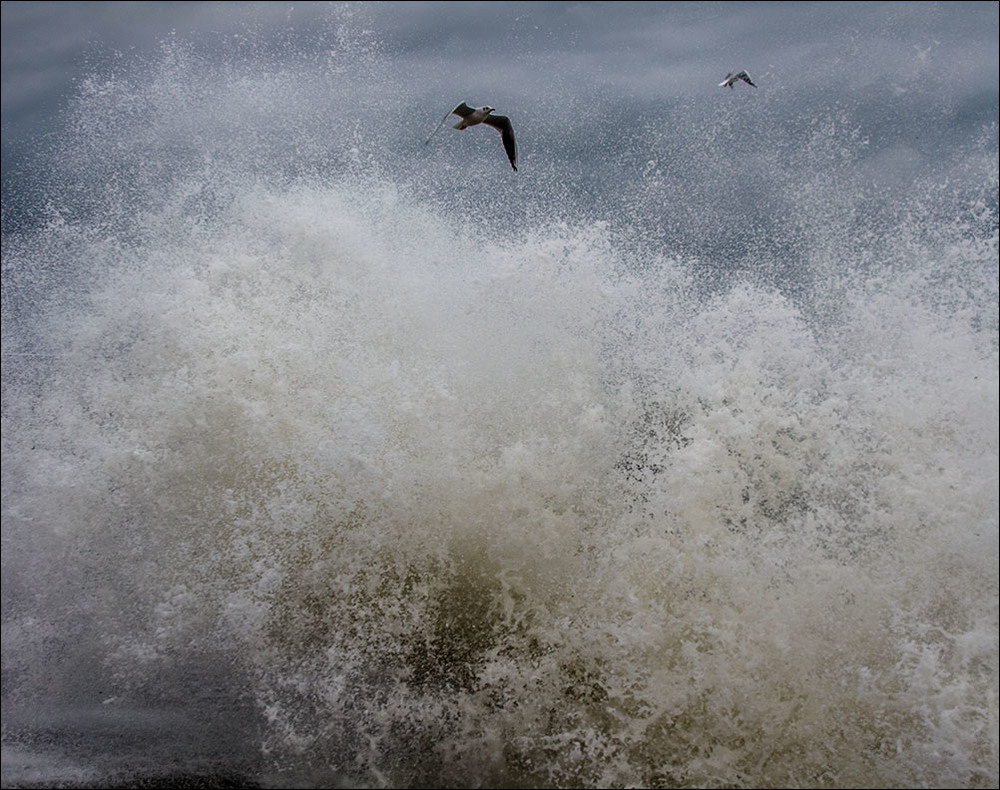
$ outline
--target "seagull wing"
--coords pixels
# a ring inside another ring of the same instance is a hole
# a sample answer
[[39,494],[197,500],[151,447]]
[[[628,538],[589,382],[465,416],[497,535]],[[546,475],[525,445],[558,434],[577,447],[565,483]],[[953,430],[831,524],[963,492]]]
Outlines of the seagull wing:
[[489,115],[483,122],[493,127],[501,132],[502,142],[513,170],[517,172],[517,156],[516,143],[512,125],[509,118],[505,116]]
[[465,118],[475,110],[470,107],[463,101],[453,110],[445,114],[435,131],[429,136],[425,142],[425,145],[428,144],[433,137],[438,132],[450,115],[455,114]]
[[737,77],[753,87],[758,87],[752,82],[750,77],[746,71],[741,71],[737,76]]
[[727,86],[731,87],[733,82],[733,77],[732,73],[728,73],[726,77],[723,82],[719,83],[719,87],[723,87]]

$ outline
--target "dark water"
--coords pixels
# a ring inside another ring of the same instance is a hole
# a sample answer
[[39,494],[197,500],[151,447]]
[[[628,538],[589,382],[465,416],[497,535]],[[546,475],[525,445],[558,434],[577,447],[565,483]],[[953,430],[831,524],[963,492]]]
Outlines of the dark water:
[[490,130],[443,134],[423,148],[439,110],[386,124],[379,108],[393,97],[386,59],[349,45],[340,58],[297,66],[211,68],[177,45],[139,75],[101,74],[82,87],[66,130],[46,154],[45,197],[5,226],[3,261],[3,786],[430,786],[987,787],[997,785],[997,135],[990,118],[970,117],[965,138],[905,144],[893,125],[932,130],[950,112],[916,90],[869,129],[867,108],[813,96],[796,116],[766,91],[727,97],[726,114],[696,98],[641,109],[627,128],[586,119],[583,134],[565,125],[579,117],[572,103],[548,116],[529,104],[520,113],[521,172],[512,175]]

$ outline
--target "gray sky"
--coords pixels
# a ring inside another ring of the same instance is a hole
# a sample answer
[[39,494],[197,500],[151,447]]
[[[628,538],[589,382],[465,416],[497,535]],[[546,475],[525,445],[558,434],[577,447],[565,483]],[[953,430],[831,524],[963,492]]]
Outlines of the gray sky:
[[151,54],[171,35],[209,52],[232,50],[244,41],[246,58],[293,59],[335,47],[343,27],[364,32],[399,65],[397,78],[417,86],[432,81],[498,83],[513,93],[524,89],[552,91],[551,97],[602,90],[653,100],[712,89],[730,68],[745,68],[768,89],[817,88],[834,83],[857,91],[874,84],[905,92],[919,78],[971,96],[998,93],[998,3],[724,3],[404,2],[400,3],[30,2],[6,0],[2,4],[2,108],[4,137],[24,135],[31,124],[48,125],[86,71],[102,68],[119,56]]
[[[210,67],[252,75],[278,73],[274,84],[295,95],[258,102],[258,95],[225,94],[238,80],[206,74],[202,104],[180,104],[156,123],[177,123],[177,140],[190,132],[175,115],[189,108],[215,114],[206,145],[215,144],[221,111],[231,120],[229,149],[270,136],[280,141],[320,139],[352,122],[355,137],[372,136],[372,151],[401,150],[429,132],[456,102],[490,103],[515,119],[523,165],[518,175],[522,184],[558,156],[574,170],[577,192],[588,193],[587,178],[621,187],[623,161],[607,162],[650,128],[659,129],[626,155],[640,167],[654,153],[673,180],[690,178],[689,202],[711,199],[709,179],[724,213],[726,196],[716,187],[730,177],[729,194],[763,193],[764,187],[709,163],[714,154],[696,151],[721,122],[728,146],[742,134],[773,148],[761,161],[782,159],[781,136],[807,141],[811,119],[841,117],[867,139],[866,167],[877,166],[882,181],[908,184],[952,156],[951,167],[963,157],[959,147],[998,119],[998,2],[891,3],[415,2],[394,3],[26,2],[2,2],[2,101],[4,217],[8,220],[38,176],[38,163],[25,167],[66,124],[73,97],[90,76],[155,71],[169,46],[180,44]],[[336,123],[328,90],[331,52],[344,64],[369,60],[375,66],[360,79],[339,88]],[[759,87],[718,88],[719,80],[735,69],[748,69]],[[480,142],[473,135],[447,141],[449,156]],[[378,121],[395,114],[396,140]],[[408,154],[394,161],[415,168],[418,158]],[[183,79],[201,81],[201,73],[190,67]],[[686,160],[699,156],[704,160],[696,171]],[[217,108],[220,94],[229,105]]]

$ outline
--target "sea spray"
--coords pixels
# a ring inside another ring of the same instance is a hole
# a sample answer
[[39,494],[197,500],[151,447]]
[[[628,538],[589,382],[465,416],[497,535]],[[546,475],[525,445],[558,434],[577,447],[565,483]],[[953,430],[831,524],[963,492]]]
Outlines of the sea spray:
[[[389,130],[321,142],[318,129],[340,119],[359,130],[378,108],[305,112],[289,147],[279,133],[290,108],[319,106],[310,72],[211,71],[173,47],[145,78],[84,87],[61,157],[66,185],[44,223],[4,235],[3,371],[4,667],[5,749],[52,750],[66,777],[158,774],[177,762],[277,786],[989,786],[997,782],[997,466],[996,181],[994,128],[966,151],[972,177],[947,192],[933,185],[863,221],[869,193],[856,166],[868,148],[858,134],[791,134],[751,161],[784,163],[722,179],[731,194],[769,178],[770,214],[742,212],[748,224],[719,240],[708,221],[691,219],[676,246],[662,228],[693,214],[663,206],[668,188],[697,201],[714,221],[731,203],[710,201],[699,178],[722,172],[716,160],[690,158],[691,182],[653,178],[608,192],[588,209],[575,184],[524,180],[499,198],[412,154]],[[629,143],[650,175],[663,138],[652,132]],[[680,150],[695,151],[706,117],[670,131]],[[128,730],[140,735],[116,758]],[[740,125],[715,129],[724,143]]]

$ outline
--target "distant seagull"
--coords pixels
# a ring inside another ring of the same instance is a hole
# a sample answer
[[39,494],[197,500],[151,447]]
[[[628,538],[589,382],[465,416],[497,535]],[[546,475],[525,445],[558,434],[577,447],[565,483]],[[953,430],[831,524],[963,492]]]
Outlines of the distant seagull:
[[458,115],[463,119],[452,128],[461,130],[484,123],[500,131],[503,145],[513,170],[517,172],[517,154],[515,137],[509,117],[493,114],[494,108],[487,105],[480,108],[473,108],[462,102],[453,110],[446,114],[435,131],[424,143],[429,143],[431,138],[436,134],[447,119],[450,114]]
[[733,88],[736,81],[741,80],[753,87],[757,87],[751,80],[749,74],[745,71],[740,71],[736,73],[729,73],[723,82],[719,83],[719,87],[728,87]]

